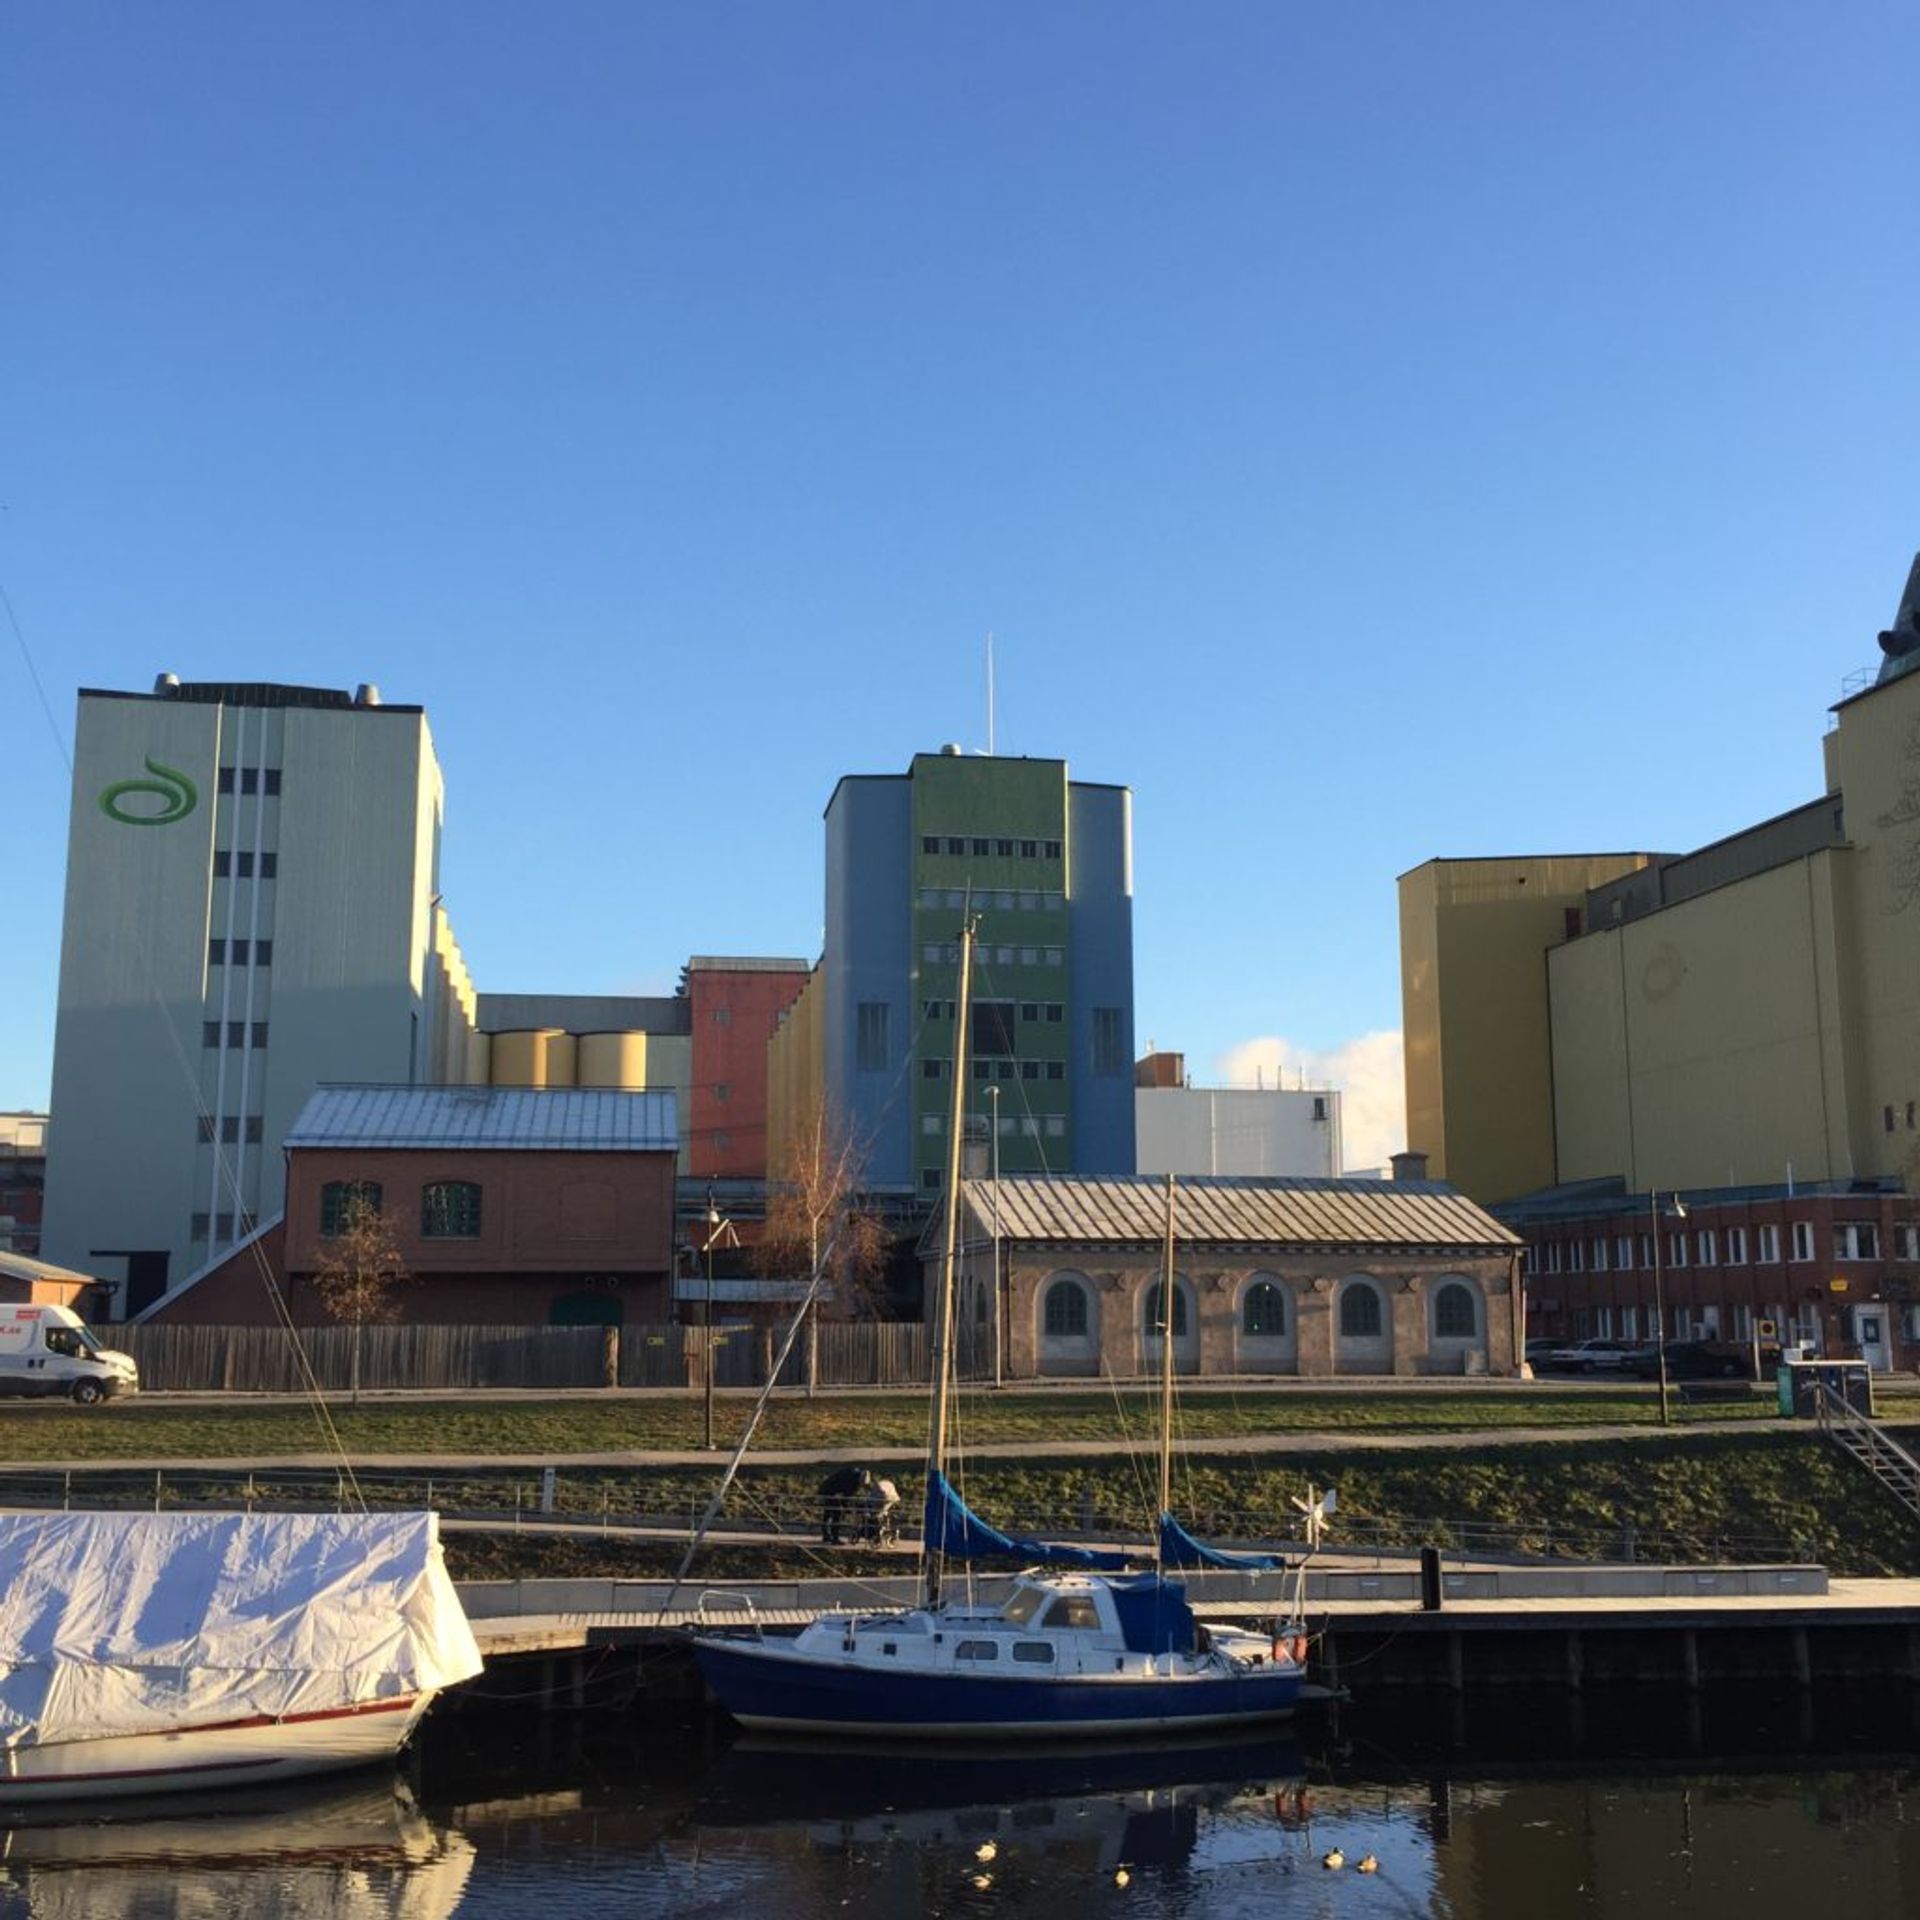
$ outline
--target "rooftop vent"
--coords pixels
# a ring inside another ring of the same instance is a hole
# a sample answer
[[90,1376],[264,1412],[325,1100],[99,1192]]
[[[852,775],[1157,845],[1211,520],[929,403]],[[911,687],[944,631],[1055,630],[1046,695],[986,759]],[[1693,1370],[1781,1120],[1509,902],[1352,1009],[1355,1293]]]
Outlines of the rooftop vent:
[[178,675],[171,672],[163,672],[156,676],[153,691],[156,696],[167,696],[177,692],[181,684]]
[[956,743],[945,743],[940,749],[940,757],[963,757],[963,748]]
[[370,683],[361,683],[355,688],[354,705],[362,707],[377,707],[382,704],[380,692],[376,684]]

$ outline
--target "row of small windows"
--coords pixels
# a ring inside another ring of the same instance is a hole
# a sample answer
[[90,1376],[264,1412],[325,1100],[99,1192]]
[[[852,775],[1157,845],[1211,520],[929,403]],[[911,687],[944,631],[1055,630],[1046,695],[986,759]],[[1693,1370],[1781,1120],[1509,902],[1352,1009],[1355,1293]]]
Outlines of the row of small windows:
[[[992,947],[981,945],[975,952],[981,966],[1015,967],[1062,967],[1065,963],[1064,948],[1056,945],[1016,946],[1011,945]],[[953,1018],[954,1001],[927,1001],[928,1017],[940,1017],[940,1009],[944,1007],[946,1018]],[[948,949],[941,948],[943,956]]]
[[[1030,911],[1058,910],[1064,906],[1065,896],[1056,891],[1027,889],[977,889],[922,887],[917,894],[918,905],[923,909],[946,909],[963,910],[967,908]],[[977,959],[983,964],[1013,965],[1011,947],[992,946],[982,942],[976,948]]]
[[[1089,1291],[1084,1281],[1065,1275],[1050,1282],[1043,1299],[1043,1328],[1048,1337],[1070,1338],[1087,1336],[1090,1322]],[[1286,1337],[1290,1326],[1288,1290],[1283,1283],[1258,1279],[1245,1290],[1240,1309],[1241,1332],[1250,1337]],[[1479,1335],[1478,1303],[1473,1289],[1462,1281],[1446,1281],[1434,1291],[1431,1306],[1434,1337],[1472,1339]],[[1381,1292],[1369,1281],[1355,1280],[1341,1290],[1337,1325],[1343,1339],[1378,1340],[1385,1324]],[[1154,1283],[1143,1296],[1143,1329],[1150,1338],[1160,1338],[1165,1324],[1164,1283]],[[1172,1335],[1177,1342],[1188,1337],[1187,1301],[1183,1290],[1175,1288]]]
[[[1013,1137],[1065,1139],[1067,1129],[1066,1116],[1056,1115],[998,1116],[997,1131],[1001,1137]],[[924,1136],[940,1136],[946,1129],[945,1115],[927,1114],[921,1117],[921,1129]]]
[[212,937],[209,941],[208,960],[210,965],[230,964],[240,966],[251,964],[264,967],[271,965],[273,957],[273,940],[264,938],[257,939]]
[[922,835],[922,850],[924,855],[935,855],[1012,858],[1060,860],[1064,845],[1059,839]]
[[[1655,1246],[1650,1232],[1533,1243],[1526,1249],[1525,1268],[1531,1274],[1652,1270]],[[1670,1268],[1749,1264],[1749,1233],[1746,1227],[1668,1229],[1660,1246],[1661,1263]],[[1882,1235],[1877,1222],[1839,1222],[1832,1227],[1831,1256],[1839,1261],[1868,1261],[1882,1258]],[[1759,1264],[1778,1263],[1782,1257],[1781,1227],[1765,1223],[1752,1229],[1752,1260]],[[1796,1263],[1815,1259],[1815,1229],[1810,1221],[1789,1222],[1788,1257]],[[1894,1227],[1895,1257],[1902,1260],[1920,1259],[1920,1223],[1901,1223]]]
[[[481,1230],[482,1190],[478,1184],[464,1181],[445,1181],[426,1184],[421,1190],[421,1237],[426,1238],[477,1238]],[[357,1213],[376,1214],[383,1210],[384,1192],[381,1183],[370,1181],[325,1182],[320,1193],[320,1235],[329,1239],[346,1231]]]
[[264,1021],[256,1022],[211,1020],[203,1023],[203,1047],[218,1048],[224,1043],[227,1047],[236,1049],[245,1047],[264,1048],[268,1045],[269,1024]]
[[[1016,1078],[1015,1067],[1019,1069],[1018,1078],[1030,1081],[1046,1080],[1060,1082],[1066,1079],[1066,1064],[1060,1061],[1016,1060],[1007,1058],[991,1059],[976,1056],[972,1061],[972,1077],[977,1080],[995,1080],[1010,1081]],[[923,1058],[921,1069],[923,1079],[936,1080],[950,1077],[951,1062],[945,1058]]]
[[253,878],[257,874],[260,879],[277,878],[277,853],[272,851],[261,852],[257,858],[252,851],[234,851],[227,849],[217,849],[213,855],[213,873],[216,878]]
[[250,767],[238,769],[229,765],[223,765],[218,769],[217,789],[220,794],[233,794],[236,790],[236,772],[238,776],[238,791],[243,795],[253,795],[263,790],[267,796],[277,796],[281,793],[282,771],[277,768],[259,769]]
[[[263,1117],[258,1115],[245,1116],[243,1130],[242,1117],[238,1115],[225,1115],[218,1121],[217,1132],[220,1144],[241,1144],[243,1132],[245,1144],[260,1144],[263,1139]],[[197,1140],[202,1143],[212,1143],[216,1137],[216,1123],[212,1115],[201,1114],[197,1121]]]

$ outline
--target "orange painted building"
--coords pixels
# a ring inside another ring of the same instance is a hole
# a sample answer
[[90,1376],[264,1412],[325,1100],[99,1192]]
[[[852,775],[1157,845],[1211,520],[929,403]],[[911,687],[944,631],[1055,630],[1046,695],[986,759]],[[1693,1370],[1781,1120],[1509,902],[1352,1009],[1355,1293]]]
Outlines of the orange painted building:
[[688,1170],[691,1177],[765,1180],[773,1170],[768,1167],[768,1045],[784,1012],[795,1002],[810,976],[808,963],[797,959],[693,956],[686,964],[682,985],[689,1004],[691,1051],[688,1133]]

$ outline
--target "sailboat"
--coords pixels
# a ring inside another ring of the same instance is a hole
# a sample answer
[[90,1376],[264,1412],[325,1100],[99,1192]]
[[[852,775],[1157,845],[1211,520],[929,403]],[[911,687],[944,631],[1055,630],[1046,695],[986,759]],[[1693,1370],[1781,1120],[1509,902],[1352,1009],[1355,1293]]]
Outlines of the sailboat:
[[[1170,1521],[1171,1271],[1162,1291],[1161,1559],[1150,1571],[1125,1572],[1126,1556],[1001,1534],[972,1513],[947,1477],[948,1434],[963,1123],[974,925],[962,926],[943,1253],[932,1362],[933,1387],[923,1524],[925,1587],[923,1603],[906,1611],[827,1615],[790,1638],[726,1632],[695,1633],[694,1652],[707,1683],[725,1710],[750,1728],[897,1738],[1078,1739],[1237,1728],[1284,1717],[1296,1707],[1304,1675],[1304,1640],[1205,1627],[1196,1619],[1183,1583],[1167,1574],[1166,1549],[1211,1554]],[[1011,1554],[1033,1562],[998,1604],[947,1596],[943,1589],[949,1560]]]

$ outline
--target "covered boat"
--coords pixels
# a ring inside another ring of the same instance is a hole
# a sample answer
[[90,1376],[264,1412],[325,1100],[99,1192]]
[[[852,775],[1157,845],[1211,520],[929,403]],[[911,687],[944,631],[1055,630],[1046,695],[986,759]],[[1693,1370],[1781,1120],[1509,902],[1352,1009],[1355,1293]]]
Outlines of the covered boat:
[[480,1672],[481,1657],[441,1556],[434,1514],[61,1513],[0,1517],[0,1806],[252,1783],[345,1768],[392,1756],[440,1690]]

